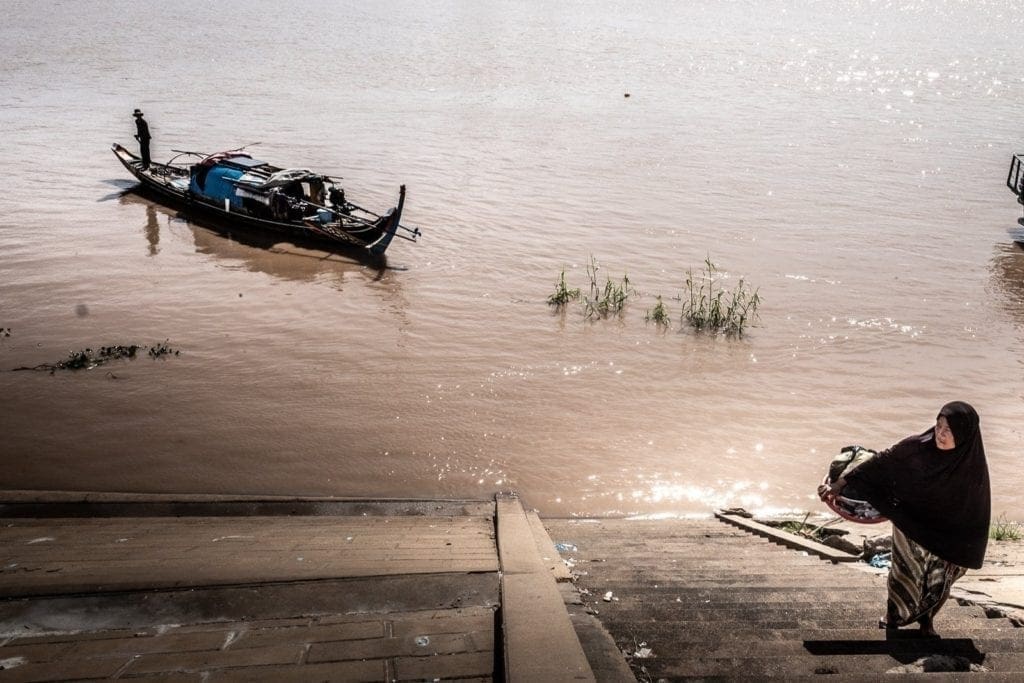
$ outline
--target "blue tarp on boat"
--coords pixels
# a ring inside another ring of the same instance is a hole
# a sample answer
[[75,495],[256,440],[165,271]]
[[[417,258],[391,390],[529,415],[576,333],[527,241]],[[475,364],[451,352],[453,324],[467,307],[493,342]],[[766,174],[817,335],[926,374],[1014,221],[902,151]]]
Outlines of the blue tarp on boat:
[[221,204],[228,199],[232,208],[241,208],[241,199],[237,194],[237,186],[230,181],[237,181],[247,172],[243,169],[223,164],[216,164],[208,169],[201,167],[193,168],[190,183],[190,192],[202,196]]

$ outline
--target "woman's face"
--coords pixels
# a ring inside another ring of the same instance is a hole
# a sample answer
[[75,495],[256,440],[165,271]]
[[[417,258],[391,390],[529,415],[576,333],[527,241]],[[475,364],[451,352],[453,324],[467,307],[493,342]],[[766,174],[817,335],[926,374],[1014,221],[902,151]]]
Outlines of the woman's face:
[[945,417],[940,415],[936,420],[935,433],[936,444],[939,450],[952,450],[955,446],[955,440],[951,429]]

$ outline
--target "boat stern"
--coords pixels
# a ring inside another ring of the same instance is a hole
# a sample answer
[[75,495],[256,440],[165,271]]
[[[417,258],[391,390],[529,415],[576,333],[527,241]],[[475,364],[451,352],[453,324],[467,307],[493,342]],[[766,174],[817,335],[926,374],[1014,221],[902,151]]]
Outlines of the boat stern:
[[399,230],[406,192],[406,186],[401,184],[398,204],[379,219],[382,232],[381,236],[367,247],[371,254],[375,256],[383,255]]

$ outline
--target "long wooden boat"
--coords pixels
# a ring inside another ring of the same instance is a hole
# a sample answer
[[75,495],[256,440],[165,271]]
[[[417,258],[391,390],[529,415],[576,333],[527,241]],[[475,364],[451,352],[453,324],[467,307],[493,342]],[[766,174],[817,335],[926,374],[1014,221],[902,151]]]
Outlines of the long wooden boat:
[[[353,246],[366,249],[373,255],[383,255],[395,236],[415,242],[421,233],[417,228],[409,228],[400,224],[405,196],[405,186],[401,185],[397,205],[380,215],[346,200],[344,189],[336,185],[331,177],[304,169],[287,169],[273,166],[239,150],[207,154],[181,151],[167,163],[152,163],[144,169],[141,158],[115,142],[111,150],[124,166],[154,198],[235,228],[284,232],[315,241]],[[178,162],[183,158],[194,163]]]

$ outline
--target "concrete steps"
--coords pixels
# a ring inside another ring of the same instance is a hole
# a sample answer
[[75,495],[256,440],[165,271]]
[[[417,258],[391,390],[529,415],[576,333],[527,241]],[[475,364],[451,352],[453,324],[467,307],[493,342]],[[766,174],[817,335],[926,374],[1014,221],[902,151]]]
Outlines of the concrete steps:
[[830,675],[830,680],[874,680],[888,672],[951,681],[981,675],[997,680],[1024,680],[1024,632],[1010,619],[988,617],[985,608],[949,601],[935,621],[942,639],[922,639],[915,628],[889,632],[876,626],[885,609],[886,575],[859,569],[830,549],[825,562],[813,547],[775,544],[763,528],[739,529],[717,520],[546,520],[548,535],[577,549],[565,554],[584,607],[597,616],[624,653],[639,680],[729,680],[741,678],[777,678],[792,680]]

